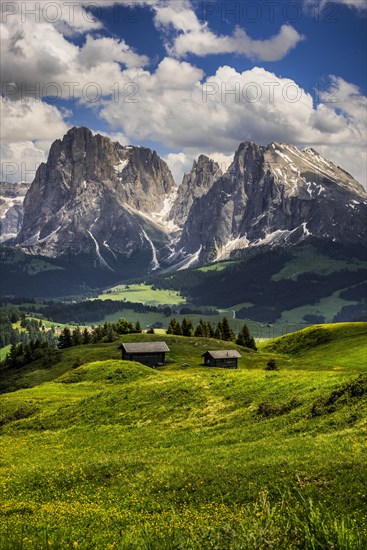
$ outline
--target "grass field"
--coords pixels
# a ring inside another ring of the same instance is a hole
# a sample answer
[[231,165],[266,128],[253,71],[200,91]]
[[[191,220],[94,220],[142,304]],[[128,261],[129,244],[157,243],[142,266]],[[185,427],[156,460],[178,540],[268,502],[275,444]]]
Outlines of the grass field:
[[298,276],[301,274],[309,272],[321,275],[328,275],[336,271],[344,270],[355,271],[365,267],[366,263],[357,259],[349,259],[345,261],[326,256],[317,251],[313,246],[306,246],[299,249],[294,249],[292,253],[295,256],[294,260],[288,262],[286,266],[278,273],[272,276],[272,280],[277,281],[284,279],[293,280],[297,280]]
[[186,301],[178,292],[166,290],[154,290],[151,286],[143,284],[137,284],[125,286],[121,285],[113,288],[108,292],[102,294],[97,297],[97,299],[106,300],[108,299],[113,300],[124,300],[136,303],[143,303],[147,305],[178,305],[185,304]]
[[[204,368],[200,357],[205,349],[234,348],[233,344],[211,340],[164,336],[171,350],[167,366],[154,370],[135,363],[121,362],[116,343],[84,346],[64,351],[60,363],[49,369],[35,365],[30,370],[17,373],[18,382],[34,387],[2,395],[0,422],[2,442],[0,548],[5,549],[112,549],[181,550],[332,549],[362,550],[367,547],[367,454],[366,439],[367,387],[365,358],[367,323],[328,325],[321,334],[319,326],[264,344],[259,354],[243,350],[238,371]],[[124,341],[157,340],[162,336],[134,335],[124,337]],[[276,359],[278,370],[270,372],[264,369],[270,357]],[[72,364],[78,354],[86,363],[74,370]]]
[[342,290],[338,290],[329,296],[321,299],[318,303],[299,307],[292,310],[284,311],[278,322],[281,323],[293,322],[297,323],[304,315],[309,314],[322,315],[325,319],[325,323],[330,323],[337,314],[342,308],[344,306],[357,304],[357,301],[345,300],[339,297]]
[[215,264],[198,268],[198,271],[204,272],[213,271],[222,271],[228,267],[237,263],[239,263],[236,261],[223,261],[225,262],[220,262]]
[[2,348],[0,348],[0,360],[3,360],[6,356],[10,350],[11,346],[9,345]]

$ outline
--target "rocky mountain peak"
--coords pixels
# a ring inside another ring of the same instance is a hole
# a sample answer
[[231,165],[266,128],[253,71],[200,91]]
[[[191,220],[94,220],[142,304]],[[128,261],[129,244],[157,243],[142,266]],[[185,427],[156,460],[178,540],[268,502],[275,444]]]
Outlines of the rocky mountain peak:
[[200,155],[197,161],[194,161],[192,169],[190,173],[185,175],[181,184],[178,189],[176,198],[170,213],[170,218],[177,226],[182,227],[195,200],[205,195],[213,184],[215,180],[222,176],[222,170],[216,162],[205,155]]
[[120,253],[128,256],[135,250],[146,250],[155,266],[159,263],[159,248],[164,249],[169,240],[166,229],[150,216],[161,211],[167,194],[172,193],[175,188],[173,177],[167,165],[154,151],[140,147],[124,146],[101,135],[95,135],[86,128],[71,128],[62,140],[55,141],[51,148],[47,162],[40,166],[24,202],[24,218],[22,228],[16,239],[17,244],[41,254],[56,257],[64,254],[70,243],[77,252],[90,249],[94,250],[98,265],[105,267]]
[[365,235],[365,221],[367,213],[367,195],[363,188],[352,176],[311,149],[303,151],[294,146],[274,142],[265,147],[247,141],[240,144],[230,169],[221,177],[217,179],[206,194],[194,202],[183,228],[179,248],[184,254],[195,255],[202,261],[224,259],[235,249],[262,244],[287,244],[291,245],[310,237],[333,240],[344,243],[358,242]]

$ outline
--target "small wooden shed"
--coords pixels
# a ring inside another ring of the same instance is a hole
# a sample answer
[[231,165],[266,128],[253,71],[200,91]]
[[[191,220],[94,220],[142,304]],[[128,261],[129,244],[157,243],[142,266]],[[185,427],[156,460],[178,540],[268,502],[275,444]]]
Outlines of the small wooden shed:
[[207,366],[236,369],[238,368],[238,360],[242,355],[236,350],[217,350],[215,351],[208,351],[201,356],[204,357],[204,364]]
[[122,343],[119,349],[122,349],[122,360],[133,361],[139,362],[150,367],[165,365],[165,356],[170,350],[165,342],[146,342],[144,343]]

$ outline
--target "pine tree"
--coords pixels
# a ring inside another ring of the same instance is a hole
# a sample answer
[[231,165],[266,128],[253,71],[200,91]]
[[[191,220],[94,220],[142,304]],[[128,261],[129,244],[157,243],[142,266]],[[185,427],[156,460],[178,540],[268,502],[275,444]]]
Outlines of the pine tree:
[[207,332],[206,323],[202,320],[204,319],[200,319],[199,323],[196,328],[195,332],[195,336],[200,337],[205,337],[207,336]]
[[202,320],[204,319],[200,319],[199,323],[200,323],[203,335],[203,338],[207,338],[208,336],[208,328],[205,321]]
[[246,343],[243,335],[241,330],[236,339],[236,344],[240,346],[246,347]]
[[174,334],[180,336],[182,336],[182,329],[181,325],[177,320],[175,327]]
[[174,331],[176,323],[176,319],[172,318],[169,323],[168,326],[166,333],[169,334],[174,334]]
[[11,312],[10,317],[10,321],[13,325],[13,323],[17,323],[18,319],[18,314],[17,316],[16,312]]
[[17,366],[18,348],[17,344],[13,343],[11,346],[10,350],[6,358],[7,364],[12,367],[16,367]]
[[173,317],[170,321],[170,322],[167,329],[167,334],[180,335],[182,335],[182,329],[180,323],[174,318]]
[[87,328],[85,328],[83,332],[83,344],[89,344],[91,341],[91,337],[89,332]]
[[256,344],[254,339],[250,334],[249,330],[246,324],[244,324],[236,340],[237,344],[247,348],[252,349],[257,352],[257,349]]
[[72,347],[72,337],[70,329],[66,326],[61,333],[58,340],[58,347],[61,349]]
[[254,350],[255,351],[257,351],[257,348],[255,340],[253,337],[250,337],[250,339],[247,347]]
[[83,337],[79,327],[78,327],[72,331],[72,345],[74,346],[78,346],[82,344],[83,342]]
[[220,340],[224,339],[222,338],[221,323],[218,323],[215,330],[214,334],[214,338]]
[[214,330],[212,324],[209,322],[207,322],[206,325],[206,336],[209,338],[214,338]]
[[32,356],[31,349],[29,344],[26,344],[24,348],[24,359],[26,364],[30,364],[32,361]]
[[188,319],[184,318],[182,322],[182,335],[188,337],[194,336],[193,335],[194,333],[194,329],[192,321]]
[[92,336],[92,341],[93,343],[97,343],[101,341],[103,339],[104,335],[104,331],[103,327],[99,326],[96,326],[93,331]]
[[142,329],[139,321],[137,321],[135,325],[135,332],[138,333],[142,333]]
[[193,336],[195,330],[194,325],[190,318],[188,321],[188,329],[190,333],[190,336]]
[[233,341],[235,340],[235,336],[233,331],[230,326],[228,319],[224,317],[221,323],[221,327],[220,328],[222,335],[222,339],[226,341]]

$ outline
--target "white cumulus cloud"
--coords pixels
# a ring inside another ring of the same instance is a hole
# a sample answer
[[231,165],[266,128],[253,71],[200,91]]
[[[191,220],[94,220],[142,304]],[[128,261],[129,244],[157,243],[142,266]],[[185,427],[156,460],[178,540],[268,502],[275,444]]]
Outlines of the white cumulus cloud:
[[232,36],[225,36],[217,35],[204,26],[201,30],[188,33],[180,34],[174,41],[173,46],[169,48],[171,52],[179,57],[182,57],[190,53],[200,56],[216,54],[226,54],[233,53],[242,55],[252,60],[275,61],[282,59],[304,39],[291,25],[283,25],[280,30],[279,33],[268,39],[260,40],[256,40],[249,37],[245,30],[237,27]]
[[260,40],[251,38],[244,29],[237,27],[232,35],[218,35],[210,29],[207,22],[201,22],[195,12],[190,1],[186,0],[177,0],[173,2],[159,2],[154,6],[156,27],[175,31],[172,38],[167,39],[166,46],[169,55],[181,58],[189,54],[201,56],[232,53],[242,55],[253,60],[274,61],[282,59],[305,38],[298,33],[296,29],[290,25],[283,25],[277,34],[271,37]]
[[32,181],[35,172],[40,163],[45,161],[50,147],[53,141],[63,136],[68,129],[68,125],[63,119],[61,112],[55,107],[42,102],[30,99],[26,102],[20,100],[10,102],[0,100],[0,115],[3,122],[0,126],[1,144],[1,181]]
[[[241,141],[249,140],[265,145],[272,141],[289,143],[304,147],[312,146],[343,167],[364,183],[366,179],[366,134],[365,115],[366,99],[357,87],[338,77],[331,77],[334,93],[322,93],[317,104],[311,91],[306,91],[291,79],[282,78],[258,66],[241,73],[228,66],[219,67],[215,74],[205,76],[201,70],[186,62],[165,58],[154,73],[145,70],[123,71],[123,78],[134,80],[138,90],[136,103],[103,100],[100,115],[116,130],[120,129],[127,137],[136,141],[148,139],[182,151],[192,159],[199,154],[214,152],[231,155]],[[182,157],[172,157],[176,162],[184,164]]]

